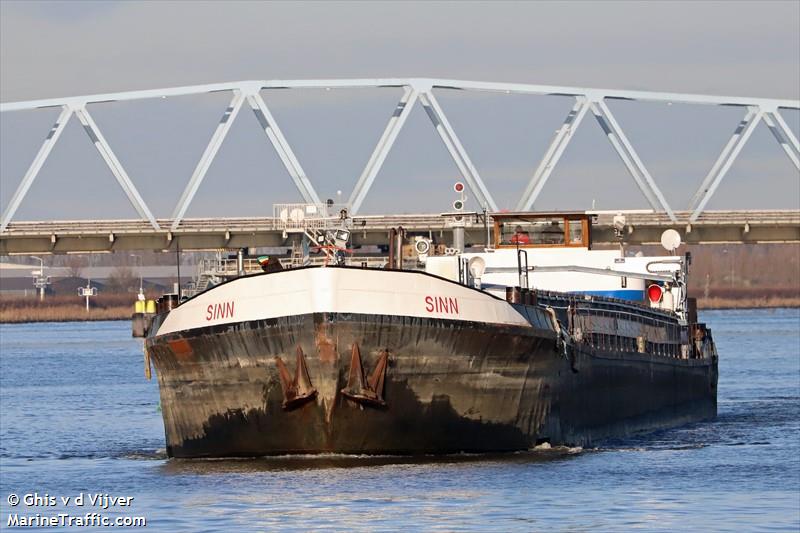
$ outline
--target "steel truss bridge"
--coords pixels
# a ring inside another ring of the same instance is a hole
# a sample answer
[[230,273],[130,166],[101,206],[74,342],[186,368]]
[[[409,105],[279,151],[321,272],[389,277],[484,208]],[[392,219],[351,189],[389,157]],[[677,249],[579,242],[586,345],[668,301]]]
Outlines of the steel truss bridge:
[[[319,196],[263,98],[275,89],[397,88],[404,90],[346,204],[355,217],[415,104],[420,103],[463,177],[474,199],[487,212],[498,211],[497,205],[434,94],[438,90],[456,90],[516,94],[570,96],[575,101],[531,177],[517,205],[518,212],[531,210],[574,134],[590,112],[651,207],[652,213],[630,227],[680,228],[689,242],[797,242],[799,211],[767,212],[705,212],[705,207],[760,122],[764,123],[796,168],[800,171],[800,143],[781,115],[781,109],[800,109],[800,101],[792,100],[583,88],[573,87],[418,78],[402,79],[379,79],[267,80],[223,83],[38,100],[0,104],[0,113],[56,107],[62,110],[0,218],[0,253],[91,251],[138,248],[163,249],[172,247],[176,235],[185,249],[272,245],[281,233],[271,219],[187,219],[183,218],[228,132],[245,104],[250,107],[306,204],[321,204]],[[156,219],[89,112],[89,106],[110,102],[226,92],[232,97],[169,219]],[[741,107],[743,116],[718,158],[702,180],[686,211],[675,211],[667,201],[606,103],[610,99]],[[13,217],[73,114],[77,119],[141,218],[137,221],[15,221]],[[425,231],[446,231],[446,225],[440,217],[422,215],[406,217],[362,217],[364,242],[371,231],[376,236],[392,224]],[[647,242],[655,240],[642,231],[629,233],[634,241]]]

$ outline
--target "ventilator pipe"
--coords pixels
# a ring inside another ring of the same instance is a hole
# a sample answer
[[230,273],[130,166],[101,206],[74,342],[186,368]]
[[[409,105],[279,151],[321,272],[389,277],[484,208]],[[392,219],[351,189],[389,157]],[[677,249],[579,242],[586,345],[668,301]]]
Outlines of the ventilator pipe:
[[396,239],[395,250],[397,263],[396,268],[402,271],[403,265],[403,244],[405,235],[405,231],[403,227],[398,227],[395,235]]
[[396,243],[396,233],[397,233],[395,228],[391,228],[389,231],[389,252],[388,265],[390,269],[395,269],[395,259],[396,253],[395,249]]

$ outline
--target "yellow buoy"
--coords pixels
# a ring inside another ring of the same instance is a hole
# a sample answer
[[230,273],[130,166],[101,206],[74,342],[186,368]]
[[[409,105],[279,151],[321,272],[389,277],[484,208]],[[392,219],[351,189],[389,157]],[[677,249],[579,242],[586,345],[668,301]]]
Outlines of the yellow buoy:
[[137,313],[144,313],[145,311],[145,302],[138,299],[135,303],[134,308],[134,312]]
[[146,303],[146,308],[145,312],[148,313],[153,313],[153,315],[156,311],[156,304],[154,300],[147,300]]

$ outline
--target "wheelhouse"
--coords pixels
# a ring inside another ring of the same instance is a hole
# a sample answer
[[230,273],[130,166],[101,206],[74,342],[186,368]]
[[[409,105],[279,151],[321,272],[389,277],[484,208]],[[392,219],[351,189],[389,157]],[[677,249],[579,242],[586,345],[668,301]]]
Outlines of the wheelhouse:
[[494,213],[494,248],[558,248],[563,247],[584,248],[591,249],[591,215],[583,213]]

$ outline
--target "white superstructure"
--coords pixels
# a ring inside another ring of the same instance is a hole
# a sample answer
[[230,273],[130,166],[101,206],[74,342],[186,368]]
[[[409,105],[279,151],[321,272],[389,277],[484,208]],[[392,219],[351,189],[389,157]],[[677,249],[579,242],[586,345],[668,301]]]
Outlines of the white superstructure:
[[[685,294],[685,258],[677,256],[655,256],[627,255],[621,250],[591,250],[591,219],[589,215],[579,214],[497,213],[492,216],[495,220],[493,246],[480,253],[464,253],[456,255],[428,257],[424,263],[427,272],[456,280],[464,280],[467,275],[482,289],[501,297],[505,297],[507,287],[512,287],[609,297],[641,302],[650,301],[651,306],[681,313],[684,306]],[[669,249],[674,250],[681,243],[672,241]]]

